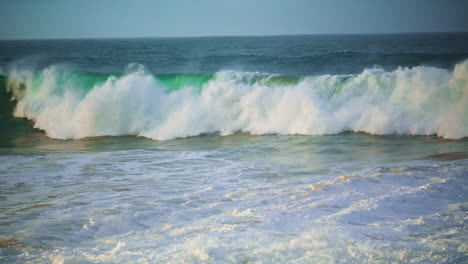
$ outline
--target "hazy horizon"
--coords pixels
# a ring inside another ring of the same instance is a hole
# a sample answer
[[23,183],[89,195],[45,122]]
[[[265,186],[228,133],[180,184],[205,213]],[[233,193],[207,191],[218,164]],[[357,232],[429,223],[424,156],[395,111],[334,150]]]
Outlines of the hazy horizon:
[[117,39],[155,39],[188,38],[223,38],[262,37],[283,37],[306,36],[335,36],[358,35],[394,35],[417,34],[468,34],[468,31],[436,31],[434,32],[428,31],[424,32],[381,32],[359,33],[317,33],[295,34],[275,34],[241,35],[208,35],[186,36],[142,36],[120,37],[66,37],[62,38],[58,37],[52,38],[22,38],[0,39],[0,41],[31,40],[101,40],[110,39],[108,40]]

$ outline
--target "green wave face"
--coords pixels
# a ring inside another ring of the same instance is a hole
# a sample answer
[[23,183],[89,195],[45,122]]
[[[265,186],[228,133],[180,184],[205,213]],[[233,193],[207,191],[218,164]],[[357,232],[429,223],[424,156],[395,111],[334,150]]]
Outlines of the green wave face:
[[[29,73],[26,75],[19,75],[15,74],[7,76],[0,75],[1,89],[2,91],[15,89],[20,95],[25,91],[27,86],[28,92],[33,96],[38,94],[46,88],[51,89],[53,95],[62,95],[66,89],[72,89],[83,96],[87,93],[92,90],[94,86],[103,84],[111,78],[120,78],[126,75],[123,73],[111,74],[71,71],[67,71],[56,69],[47,69],[41,72]],[[207,83],[216,79],[217,74],[189,73],[176,73],[172,74],[160,74],[152,76],[164,89],[168,93],[180,90],[185,88],[189,89],[193,89],[200,92]],[[235,82],[250,85],[258,84],[268,86],[296,85],[302,78],[289,76],[249,74],[245,76],[238,76]],[[53,81],[50,80],[52,74]]]
[[189,87],[194,88],[200,91],[206,83],[214,78],[214,74],[202,74],[189,73],[185,74],[165,74],[156,76],[156,79],[167,88],[166,91],[170,92],[180,90],[180,89]]
[[[216,78],[216,74],[207,74],[185,73],[180,74],[169,74],[155,75],[155,78],[162,84],[167,87],[166,91],[170,92],[179,90],[183,88],[194,88],[198,91],[200,91],[204,85]],[[248,77],[242,78],[235,80],[240,83],[244,83],[250,85],[259,84],[268,86],[285,85],[290,85],[297,84],[301,78],[296,77],[268,75],[260,76],[253,75]]]

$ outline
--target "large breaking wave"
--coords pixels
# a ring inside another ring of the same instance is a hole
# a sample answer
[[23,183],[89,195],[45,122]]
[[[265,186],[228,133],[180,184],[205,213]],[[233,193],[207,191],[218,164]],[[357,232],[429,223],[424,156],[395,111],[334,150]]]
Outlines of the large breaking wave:
[[267,74],[224,71],[213,74],[184,74],[154,75],[147,72],[142,67],[133,65],[126,73],[112,75],[89,73],[65,70],[57,66],[51,66],[39,72],[12,69],[4,73],[6,77],[6,88],[17,102],[13,112],[14,116],[33,120],[36,128],[44,130],[50,138],[69,139],[109,135],[136,135],[161,140],[200,135],[206,133],[219,133],[224,136],[240,131],[259,135],[266,134],[286,134],[319,135],[334,134],[346,131],[359,131],[374,134],[436,135],[444,138],[459,139],[468,136],[468,60],[456,65],[453,71],[432,67],[399,68],[393,71],[385,71],[381,69],[367,69],[356,75],[323,75],[298,78]]

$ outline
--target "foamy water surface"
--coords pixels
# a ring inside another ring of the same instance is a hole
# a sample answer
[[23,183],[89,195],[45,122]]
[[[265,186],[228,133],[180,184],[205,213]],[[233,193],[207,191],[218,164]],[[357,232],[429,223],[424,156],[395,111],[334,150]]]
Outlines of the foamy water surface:
[[[2,211],[0,221],[2,243],[9,245],[0,249],[2,262],[109,263],[148,262],[153,263],[318,263],[463,262],[468,251],[466,222],[467,190],[467,155],[460,152],[466,145],[433,137],[373,136],[362,134],[346,134],[324,137],[276,136],[251,136],[246,133],[230,136],[207,136],[148,144],[147,139],[125,138],[126,146],[112,146],[112,138],[101,138],[100,147],[119,148],[112,151],[97,151],[86,147],[90,142],[83,141],[82,151],[56,153],[54,145],[63,142],[43,138],[50,148],[46,154],[28,153],[1,156],[0,165]],[[419,158],[441,151],[461,153],[456,155]]]

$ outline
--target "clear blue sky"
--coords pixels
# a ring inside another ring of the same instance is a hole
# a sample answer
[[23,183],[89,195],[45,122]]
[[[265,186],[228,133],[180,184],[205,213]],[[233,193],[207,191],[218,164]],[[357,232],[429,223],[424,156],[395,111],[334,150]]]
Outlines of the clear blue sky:
[[468,0],[285,0],[1,0],[0,39],[65,38],[143,37],[182,36],[256,35],[295,34],[364,33],[468,31]]

